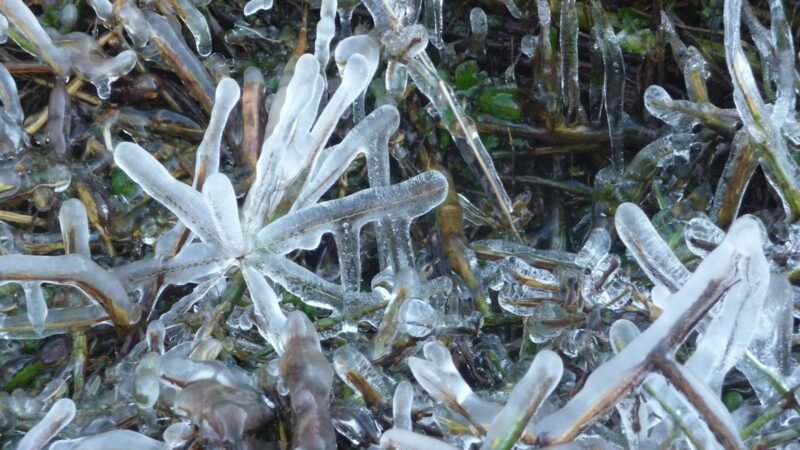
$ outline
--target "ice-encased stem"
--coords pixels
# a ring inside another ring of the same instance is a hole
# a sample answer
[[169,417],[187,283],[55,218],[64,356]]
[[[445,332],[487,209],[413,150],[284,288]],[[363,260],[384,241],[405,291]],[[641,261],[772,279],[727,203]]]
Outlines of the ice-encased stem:
[[45,447],[47,443],[61,431],[64,427],[70,423],[75,416],[76,410],[74,402],[71,399],[63,398],[55,402],[43,419],[34,426],[23,438],[17,446],[17,450],[38,450]]
[[783,124],[784,117],[769,117],[764,101],[759,92],[750,65],[741,46],[741,20],[742,0],[726,0],[724,5],[725,47],[727,65],[734,83],[734,101],[745,128],[750,136],[768,179],[780,198],[785,212],[791,222],[800,218],[800,168],[790,155],[780,129],[776,124]]
[[393,428],[407,430],[412,430],[412,419],[411,415],[412,411],[414,391],[410,382],[406,381],[402,381],[397,386],[393,398]]
[[615,216],[615,222],[618,234],[628,249],[632,252],[640,267],[653,282],[664,285],[672,292],[678,291],[691,274],[677,258],[669,247],[659,235],[645,214],[634,203],[624,203],[618,207]]
[[61,226],[63,240],[66,253],[77,254],[81,255],[87,258],[91,257],[89,245],[89,228],[86,210],[82,202],[77,199],[69,199],[64,202],[59,212],[59,222]]
[[524,377],[518,382],[512,391],[507,403],[493,421],[489,428],[481,450],[504,450],[513,448],[519,439],[531,418],[560,381],[563,370],[563,365],[559,355],[549,350],[543,350],[537,354]]
[[722,174],[719,180],[710,211],[710,215],[718,226],[725,228],[736,218],[746,189],[758,165],[758,160],[756,156],[754,147],[746,131],[740,130],[733,139],[729,156]]
[[71,74],[72,69],[68,52],[54,44],[50,36],[42,27],[34,14],[22,0],[3,0],[0,4],[0,11],[24,36],[34,47],[34,53],[46,63],[57,76],[66,77]]

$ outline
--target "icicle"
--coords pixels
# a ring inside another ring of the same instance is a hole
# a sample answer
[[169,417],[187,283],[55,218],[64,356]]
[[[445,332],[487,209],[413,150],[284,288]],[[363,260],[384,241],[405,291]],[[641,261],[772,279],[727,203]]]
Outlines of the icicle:
[[[50,440],[54,437],[75,418],[76,408],[74,403],[71,399],[62,398],[53,405],[43,419],[30,429],[17,446],[17,450],[38,450],[44,448]],[[56,448],[54,443],[50,448]]]
[[561,88],[567,120],[571,122],[581,119],[582,110],[579,93],[578,48],[578,20],[575,0],[565,0],[561,5],[559,40],[561,63]]
[[341,28],[342,36],[349,37],[352,33],[352,19],[353,13],[358,3],[348,6],[341,6],[337,8],[337,11]]
[[597,35],[600,39],[599,45],[603,59],[604,73],[603,96],[607,118],[612,151],[612,167],[619,172],[624,170],[623,152],[624,91],[625,75],[624,61],[618,38],[606,18],[602,6],[599,2],[595,1],[592,4],[592,11],[595,22],[595,26],[598,30]]
[[34,331],[39,335],[43,332],[48,312],[48,308],[45,300],[43,291],[39,282],[26,282],[21,284],[25,293],[27,312],[27,316]]
[[70,112],[71,108],[69,95],[62,80],[59,80],[51,91],[48,106],[48,112],[47,135],[50,144],[56,155],[63,159],[68,159],[70,155],[67,155],[70,126],[71,121]]
[[206,19],[198,8],[189,0],[170,0],[177,14],[189,30],[193,36],[198,54],[203,57],[210,55],[212,48],[212,41],[210,29]]
[[506,7],[512,16],[516,19],[521,19],[524,17],[522,12],[517,5],[515,1],[516,0],[504,0]]
[[61,226],[63,240],[66,253],[77,254],[81,255],[87,258],[91,257],[89,245],[89,225],[86,210],[82,202],[77,199],[69,199],[64,202],[59,213],[59,222]]
[[487,18],[485,13],[480,7],[475,7],[470,12],[471,39],[474,50],[476,53],[481,54],[485,52],[485,42],[488,30]]
[[[340,75],[343,75],[347,62],[353,55],[360,54],[365,57],[368,64],[368,73],[375,73],[380,59],[380,43],[369,35],[360,35],[347,38],[343,40],[336,46],[334,58]],[[353,104],[353,113],[354,123],[359,123],[365,117],[365,107],[364,102],[368,86],[367,84]]]
[[428,36],[431,44],[438,49],[444,48],[444,42],[442,37],[443,27],[443,14],[442,10],[443,6],[443,0],[424,0],[425,4],[425,12],[424,19],[428,32]]
[[146,342],[150,352],[154,352],[160,355],[164,355],[165,349],[166,329],[163,321],[159,319],[151,321],[148,325],[146,335]]
[[412,410],[414,393],[412,384],[407,381],[402,381],[396,387],[393,398],[393,429],[412,430]]

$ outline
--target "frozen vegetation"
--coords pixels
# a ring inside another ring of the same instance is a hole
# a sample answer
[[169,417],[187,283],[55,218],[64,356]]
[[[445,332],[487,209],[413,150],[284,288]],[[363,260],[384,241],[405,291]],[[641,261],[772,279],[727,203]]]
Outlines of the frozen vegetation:
[[[0,449],[453,449],[572,448],[800,449],[800,371],[797,330],[800,277],[800,123],[795,109],[799,84],[791,12],[781,0],[709,2],[721,15],[716,41],[700,42],[674,11],[643,11],[578,0],[481,3],[426,0],[216,1],[0,0]],[[648,33],[645,18],[657,24],[657,38]]]

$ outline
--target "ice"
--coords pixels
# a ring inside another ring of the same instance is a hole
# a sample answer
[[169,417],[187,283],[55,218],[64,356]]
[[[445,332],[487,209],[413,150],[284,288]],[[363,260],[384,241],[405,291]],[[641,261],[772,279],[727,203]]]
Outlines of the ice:
[[216,87],[214,103],[204,137],[196,151],[195,172],[192,186],[198,190],[202,190],[205,179],[209,176],[218,172],[219,168],[221,140],[230,114],[240,97],[240,90],[236,81],[226,77]]
[[584,245],[575,258],[575,264],[590,270],[596,266],[609,252],[611,245],[611,238],[608,232],[602,228],[595,228],[590,233]]
[[89,246],[89,225],[85,207],[81,201],[77,199],[69,199],[64,201],[59,212],[59,222],[61,227],[65,250],[66,253],[78,254],[88,258],[92,257]]
[[113,430],[86,437],[69,440],[56,441],[50,446],[50,450],[129,450],[133,449],[142,450],[163,450],[164,443],[148,437],[145,435],[129,430]]
[[291,405],[294,422],[293,448],[335,448],[335,434],[330,418],[329,403],[333,371],[328,361],[322,353],[318,336],[311,321],[301,311],[294,311],[289,315],[283,340],[285,351],[280,360],[280,376],[288,388],[291,399]]
[[360,396],[362,397],[367,405],[375,407],[384,407],[389,405],[394,388],[394,382],[374,367],[364,355],[351,345],[346,345],[334,351],[333,360],[333,366],[338,376]]
[[3,112],[9,116],[15,122],[21,125],[24,118],[24,112],[21,105],[19,96],[15,81],[4,65],[0,64],[0,101],[2,101]]
[[698,256],[704,257],[721,243],[725,237],[725,233],[706,217],[697,217],[690,220],[684,229],[684,233],[686,244],[690,251]]
[[341,285],[329,282],[319,277],[305,268],[282,257],[271,257],[267,258],[259,258],[257,267],[264,273],[269,273],[270,279],[280,284],[291,293],[302,299],[304,303],[322,309],[331,310],[334,315],[341,314],[347,294]]
[[381,449],[410,450],[416,450],[420,449],[433,450],[456,450],[458,448],[433,438],[406,430],[393,428],[383,433],[380,440]]
[[357,5],[351,6],[342,6],[337,8],[338,15],[341,29],[341,34],[346,37],[352,35],[352,19],[353,13]]
[[[388,215],[395,217],[412,218],[425,213],[444,200],[447,188],[446,178],[437,172],[429,171],[404,182],[387,187],[366,189],[344,198],[321,203],[288,214],[272,222],[258,233],[257,247],[266,249],[275,254],[285,254],[296,249],[316,249],[323,234],[337,232],[346,225],[356,236],[365,223],[376,221]],[[303,224],[303,228],[298,228],[296,224]]]
[[155,352],[148,352],[142,359],[137,366],[134,372],[134,397],[138,408],[147,409],[152,408],[158,399],[160,391],[160,383],[158,374],[160,363],[160,355]]
[[183,422],[176,422],[165,429],[162,437],[166,445],[166,449],[174,449],[180,447],[190,439],[194,433],[193,427]]
[[89,5],[93,8],[98,18],[104,22],[109,22],[113,17],[113,6],[109,0],[88,0]]
[[[730,288],[723,301],[721,309],[706,327],[704,331],[698,338],[696,351],[685,365],[686,369],[693,372],[695,376],[704,381],[711,389],[719,394],[725,376],[744,354],[753,335],[767,290],[767,281],[769,277],[769,267],[766,259],[761,252],[761,240],[759,235],[750,244],[754,247],[749,259],[749,263],[741,273],[742,282]],[[744,238],[734,235],[740,233],[749,237],[749,232],[742,231],[742,222],[748,220],[755,223],[752,219],[740,219],[732,227],[728,234],[734,234],[733,239],[741,240]],[[725,348],[724,352],[719,351],[720,346]]]
[[414,357],[408,358],[408,365],[418,383],[435,399],[461,415],[480,430],[485,431],[500,409],[498,405],[487,401],[476,395],[458,372],[446,347],[435,341],[428,341],[423,348],[426,360]]
[[135,47],[143,47],[147,45],[150,39],[151,31],[150,26],[134,0],[115,0],[114,6],[116,15],[118,19],[122,24]]
[[[365,57],[369,65],[368,72],[375,73],[380,59],[380,42],[369,35],[360,35],[346,38],[339,43],[336,47],[334,57],[339,73],[342,74],[348,60],[355,54],[360,54]],[[365,107],[364,103],[367,87],[365,87],[353,104],[354,123],[359,123],[365,117]]]
[[[771,117],[756,84],[751,67],[742,48],[740,22],[742,4],[741,0],[727,0],[724,6],[725,40],[726,60],[734,85],[734,102],[745,129],[753,142],[757,147],[764,171],[770,183],[780,197],[786,214],[792,221],[800,216],[800,169],[787,150],[786,143],[781,134],[779,125],[783,123],[786,117],[775,116]],[[792,57],[788,63],[794,66]],[[794,93],[791,97],[794,102]]]
[[39,339],[56,334],[62,334],[79,327],[90,327],[99,323],[108,322],[109,318],[104,309],[98,305],[92,305],[83,307],[49,308],[43,332],[41,334],[32,330],[30,321],[25,315],[7,316],[0,314],[0,339]]
[[316,29],[315,50],[314,54],[319,63],[320,73],[325,80],[326,75],[326,70],[330,57],[330,44],[335,34],[335,20],[337,5],[337,0],[321,0],[320,7],[320,14]]
[[269,343],[275,350],[279,354],[283,354],[284,350],[282,341],[280,337],[285,332],[286,322],[286,317],[280,307],[279,301],[277,296],[271,287],[260,273],[248,264],[245,264],[242,271],[248,286],[255,314],[260,317],[263,321],[264,326],[258,326],[259,332]]
[[476,7],[470,10],[470,20],[471,32],[473,43],[477,50],[481,52],[485,51],[484,47],[486,38],[488,31],[488,24],[485,12],[480,7]]
[[53,71],[57,76],[66,77],[70,75],[73,69],[70,61],[70,57],[68,52],[54,44],[51,38],[39,23],[37,18],[22,0],[8,0],[0,3],[0,11],[19,31],[33,46],[35,55],[42,59]]
[[[74,402],[67,398],[62,398],[54,403],[43,419],[29,430],[17,446],[17,450],[38,450],[44,448],[50,440],[57,435],[66,426],[75,418],[76,408]],[[49,448],[55,448],[55,443]]]
[[8,36],[8,20],[4,15],[0,14],[0,44],[4,44],[7,42]]
[[512,16],[516,19],[520,19],[524,17],[523,13],[522,12],[517,5],[515,1],[516,0],[504,0],[506,7]]
[[203,337],[196,340],[193,347],[188,356],[191,359],[199,361],[212,361],[218,358],[222,350],[222,343],[217,339],[209,337]]
[[442,326],[445,322],[441,312],[433,308],[429,303],[419,299],[411,298],[404,302],[400,308],[400,322],[399,327],[401,332],[417,338],[421,338],[429,335]]
[[212,48],[212,41],[210,29],[207,21],[201,12],[193,2],[189,0],[171,0],[171,3],[178,15],[190,31],[195,41],[197,51],[199,55],[205,57],[210,55]]
[[676,111],[668,106],[674,101],[663,87],[656,85],[651,85],[646,90],[644,96],[644,102],[647,109],[653,116],[668,124],[676,130],[685,130],[691,128],[691,118],[682,113]]
[[165,348],[166,330],[163,320],[157,319],[151,321],[148,325],[146,335],[146,340],[147,346],[151,352],[155,352],[160,355],[164,355]]
[[102,305],[116,325],[126,329],[139,318],[140,310],[138,305],[131,303],[123,286],[116,277],[89,259],[79,255],[67,255],[57,256],[10,255],[0,256],[0,281],[13,281],[46,280],[51,283],[75,286],[88,294]]
[[535,54],[536,48],[538,45],[538,36],[532,35],[524,35],[520,43],[521,47],[521,52],[529,58],[533,58]]
[[59,20],[61,24],[62,29],[72,29],[77,21],[78,17],[78,13],[77,9],[75,5],[71,3],[68,3],[61,8]]
[[261,10],[268,10],[272,8],[273,4],[273,0],[249,0],[245,5],[243,10],[244,16],[250,16]]
[[791,347],[793,323],[792,311],[793,297],[791,286],[783,276],[771,273],[767,294],[745,358],[738,362],[737,367],[748,379],[762,405],[767,405],[778,395],[784,393],[774,385],[776,380],[787,379],[794,371],[797,365],[791,356]]
[[615,217],[615,222],[618,234],[647,276],[655,283],[662,284],[673,292],[677,291],[689,277],[690,273],[677,258],[669,247],[659,235],[645,214],[635,205],[631,203],[624,203],[618,207]]
[[[684,391],[692,389],[693,405],[704,408],[701,412],[713,426],[716,437],[725,440],[724,445],[741,446],[738,436],[731,428],[731,418],[718,398],[688,371],[684,370],[671,359],[671,355],[710,309],[725,295],[730,292],[734,298],[752,288],[759,292],[758,279],[752,279],[748,266],[753,263],[755,272],[763,271],[763,255],[761,251],[761,234],[757,223],[752,218],[746,217],[736,221],[724,241],[702,261],[694,273],[667,301],[671,305],[648,329],[616,356],[592,372],[581,391],[570,400],[565,407],[543,419],[534,425],[542,443],[562,442],[574,438],[596,412],[610,408],[631,388],[642,381],[649,368],[655,363],[663,374]],[[751,286],[746,280],[751,280],[755,286]],[[742,330],[743,335],[753,331]]]
[[209,176],[202,190],[203,197],[210,211],[216,230],[216,234],[225,245],[225,249],[230,251],[232,257],[238,257],[247,253],[248,247],[243,236],[234,189],[229,178],[221,173],[214,173]]
[[[206,111],[212,111],[215,89],[213,81],[206,69],[187,45],[182,36],[178,35],[165,17],[151,11],[137,13],[144,16],[141,20],[144,26],[148,26],[148,36],[168,65],[184,82],[187,88]],[[126,5],[130,4],[131,0],[124,0]],[[127,32],[131,35],[131,31],[126,27]],[[139,17],[135,21],[139,25]]]
[[168,171],[149,153],[136,144],[126,142],[122,142],[115,147],[114,156],[116,164],[149,195],[172,211],[189,229],[204,241],[223,244],[217,235],[211,213],[201,194],[191,187],[174,179]]
[[407,381],[402,381],[396,387],[393,398],[393,429],[412,430],[413,421],[411,416],[412,410],[414,393],[412,384]]
[[771,15],[771,39],[777,61],[776,75],[777,97],[771,115],[771,123],[775,128],[780,129],[788,122],[795,122],[794,116],[796,99],[795,90],[796,73],[795,68],[795,57],[792,33],[791,29],[787,21],[782,2],[778,0],[770,0],[769,4]]
[[[316,203],[344,172],[349,165],[359,154],[364,153],[367,157],[369,168],[368,176],[372,187],[389,186],[388,161],[382,162],[388,158],[388,140],[397,128],[399,121],[399,114],[396,108],[387,104],[376,109],[354,127],[340,143],[325,150],[311,167],[308,177],[292,208],[294,210],[308,207]],[[385,183],[374,184],[374,180],[385,180]],[[381,162],[374,162],[379,158]]]
[[26,297],[26,302],[27,316],[32,328],[36,333],[41,334],[44,330],[45,323],[48,312],[48,309],[40,283],[36,282],[26,282],[21,284]]
[[526,374],[514,387],[506,404],[492,422],[488,430],[482,449],[487,450],[498,448],[510,448],[518,441],[529,421],[545,400],[553,391],[561,379],[563,371],[563,365],[559,355],[549,350],[544,350],[537,353]]
[[442,38],[443,26],[443,0],[424,0],[425,8],[424,21],[428,31],[428,36],[431,44],[438,49],[442,49],[445,45]]

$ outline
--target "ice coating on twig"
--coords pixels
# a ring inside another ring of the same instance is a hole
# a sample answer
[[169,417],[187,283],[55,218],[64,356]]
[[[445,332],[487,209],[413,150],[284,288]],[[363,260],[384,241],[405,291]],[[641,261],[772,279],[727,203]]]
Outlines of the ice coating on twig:
[[72,70],[68,53],[54,44],[51,38],[41,26],[37,19],[28,7],[24,4],[22,0],[8,0],[0,3],[0,11],[11,23],[15,25],[30,43],[34,46],[34,50],[37,56],[41,58],[58,75],[64,77],[69,76]]
[[539,408],[543,402],[555,388],[561,379],[563,367],[560,357],[555,352],[544,350],[537,354],[526,374],[516,385],[512,391],[507,403],[493,421],[488,430],[482,449],[486,450],[512,448],[521,436],[529,421]]
[[54,437],[66,426],[70,423],[75,416],[76,408],[73,401],[67,398],[63,398],[55,402],[43,419],[36,424],[23,438],[17,446],[17,450],[38,450],[44,448],[50,440]]
[[47,137],[53,150],[62,158],[67,159],[69,155],[67,154],[71,120],[70,113],[71,108],[69,95],[66,90],[64,83],[59,80],[51,92],[48,105],[48,114]]
[[335,21],[337,6],[337,0],[321,0],[320,7],[320,17],[317,23],[316,34],[316,38],[314,46],[315,49],[314,54],[318,61],[320,69],[320,73],[325,80],[326,78],[326,69],[330,59],[330,44],[335,34]]
[[543,442],[561,442],[573,438],[596,413],[612,406],[628,389],[640,383],[651,368],[656,368],[682,391],[704,417],[715,436],[725,445],[740,449],[742,445],[729,414],[716,396],[690,372],[675,363],[671,355],[694,327],[716,303],[738,285],[744,285],[739,289],[748,289],[747,266],[754,260],[762,259],[760,229],[753,219],[745,217],[737,221],[724,241],[704,259],[693,274],[668,301],[671,306],[637,339],[611,360],[592,372],[582,390],[569,401],[565,407],[534,425]]
[[579,81],[578,64],[579,60],[578,49],[578,19],[575,0],[565,0],[561,6],[559,39],[561,62],[561,88],[565,109],[565,116],[569,122],[581,119],[582,111],[579,92]]
[[[334,55],[335,62],[340,74],[342,75],[348,61],[354,54],[360,54],[365,57],[369,66],[368,73],[375,73],[380,59],[380,43],[370,35],[360,35],[349,37],[341,41],[336,47]],[[367,86],[363,90],[353,104],[354,122],[358,123],[364,118],[365,112],[365,108],[364,104]]]
[[111,20],[113,16],[113,7],[109,0],[88,0],[89,5],[91,6],[98,18],[105,22],[107,22]]
[[[723,301],[722,306],[699,337],[695,352],[685,365],[686,369],[705,382],[716,393],[720,393],[724,377],[744,354],[753,336],[765,296],[769,277],[769,269],[767,261],[760,249],[761,240],[759,235],[755,240],[749,262],[739,274],[743,281],[730,288]],[[734,224],[728,234],[742,233],[741,228],[744,220],[754,221],[750,219],[741,219]],[[722,353],[718,350],[721,344],[727,350]],[[734,236],[743,246],[743,238]]]
[[365,356],[352,346],[346,345],[334,351],[333,362],[334,368],[338,376],[364,399],[367,405],[373,405],[377,407],[384,407],[389,404],[392,393],[393,383],[375,368]]
[[[136,47],[143,47],[147,45],[150,39],[151,31],[150,25],[142,12],[138,7],[135,0],[115,0],[114,7],[114,14],[123,26]],[[157,29],[152,31],[157,34]]]

